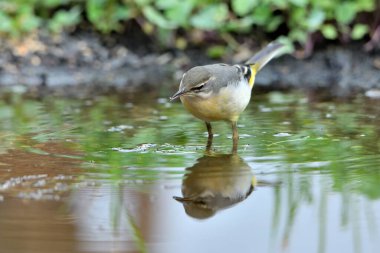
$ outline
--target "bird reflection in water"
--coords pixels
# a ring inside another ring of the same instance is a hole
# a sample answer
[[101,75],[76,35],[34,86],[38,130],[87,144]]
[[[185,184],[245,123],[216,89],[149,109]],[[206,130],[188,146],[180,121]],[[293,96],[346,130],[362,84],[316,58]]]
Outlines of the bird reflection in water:
[[174,199],[180,202],[184,205],[185,211],[189,216],[199,219],[205,219],[211,217],[220,210],[228,208],[246,199],[252,192],[256,184],[256,180],[249,165],[239,156],[235,153],[231,154],[209,154],[199,158],[194,165],[185,170],[189,172],[184,179],[182,183],[182,191],[183,197],[174,197]]

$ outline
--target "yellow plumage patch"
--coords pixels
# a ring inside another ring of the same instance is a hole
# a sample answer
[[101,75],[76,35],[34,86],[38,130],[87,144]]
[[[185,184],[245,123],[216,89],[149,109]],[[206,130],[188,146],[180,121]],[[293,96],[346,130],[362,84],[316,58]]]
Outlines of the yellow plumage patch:
[[249,85],[252,90],[254,84],[256,73],[257,75],[257,70],[259,66],[256,64],[251,64],[250,66],[249,64],[251,71],[251,75],[249,81]]

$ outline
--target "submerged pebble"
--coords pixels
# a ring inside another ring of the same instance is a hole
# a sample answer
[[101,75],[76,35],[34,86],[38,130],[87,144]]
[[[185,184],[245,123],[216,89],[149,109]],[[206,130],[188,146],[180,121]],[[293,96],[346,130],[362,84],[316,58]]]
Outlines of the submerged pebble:
[[[18,195],[18,197],[23,199],[42,200],[60,200],[60,196],[55,194],[53,194],[49,191],[37,190],[39,191],[31,192],[20,192]],[[43,190],[47,190],[49,189],[45,189]]]
[[370,98],[376,99],[380,99],[380,90],[378,89],[371,89],[373,90],[369,90],[365,92],[365,96],[369,97]]
[[69,186],[68,185],[64,183],[59,182],[55,184],[54,189],[56,191],[63,192],[69,190]]
[[271,112],[274,110],[272,108],[261,106],[259,106],[260,113],[261,112]]
[[157,101],[159,104],[163,104],[167,103],[168,100],[165,98],[158,98]]
[[65,175],[61,174],[56,176],[52,179],[57,180],[72,180],[74,177],[71,175]]
[[47,177],[47,175],[45,174],[41,174],[39,175],[27,175],[19,177],[15,177],[8,180],[1,184],[0,185],[0,190],[5,190],[16,186],[21,184],[22,183],[27,181],[36,180]]
[[44,187],[46,184],[46,180],[44,179],[40,179],[42,180],[39,180],[34,183],[33,182],[33,187]]
[[134,104],[129,102],[125,104],[125,108],[133,108],[134,106]]
[[124,130],[129,129],[133,129],[134,127],[130,125],[118,125],[120,126],[115,126],[108,129],[107,131],[110,132],[122,132]]
[[283,133],[279,133],[272,135],[275,137],[288,137],[292,135],[290,133],[282,132]]

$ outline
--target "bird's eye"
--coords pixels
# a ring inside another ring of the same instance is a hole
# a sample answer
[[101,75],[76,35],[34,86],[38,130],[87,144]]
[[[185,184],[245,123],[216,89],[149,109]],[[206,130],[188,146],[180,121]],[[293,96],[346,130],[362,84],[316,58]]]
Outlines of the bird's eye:
[[199,92],[204,86],[204,84],[200,85],[199,85],[193,88],[190,89],[195,92]]

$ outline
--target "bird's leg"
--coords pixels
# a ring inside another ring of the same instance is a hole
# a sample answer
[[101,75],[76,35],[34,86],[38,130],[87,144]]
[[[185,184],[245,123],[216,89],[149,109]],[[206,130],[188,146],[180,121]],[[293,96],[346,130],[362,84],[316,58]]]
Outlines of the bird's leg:
[[238,141],[239,137],[237,127],[237,123],[238,122],[234,121],[232,123],[232,131],[233,135],[232,137],[233,141],[233,145],[232,152],[235,153],[237,152],[238,145]]
[[205,122],[206,124],[207,129],[208,133],[208,137],[212,139],[213,137],[212,127],[210,123],[209,122]]
[[208,139],[206,147],[206,151],[209,151],[211,149],[213,137],[212,128],[211,124],[209,122],[205,122],[206,124],[207,129],[208,133]]

